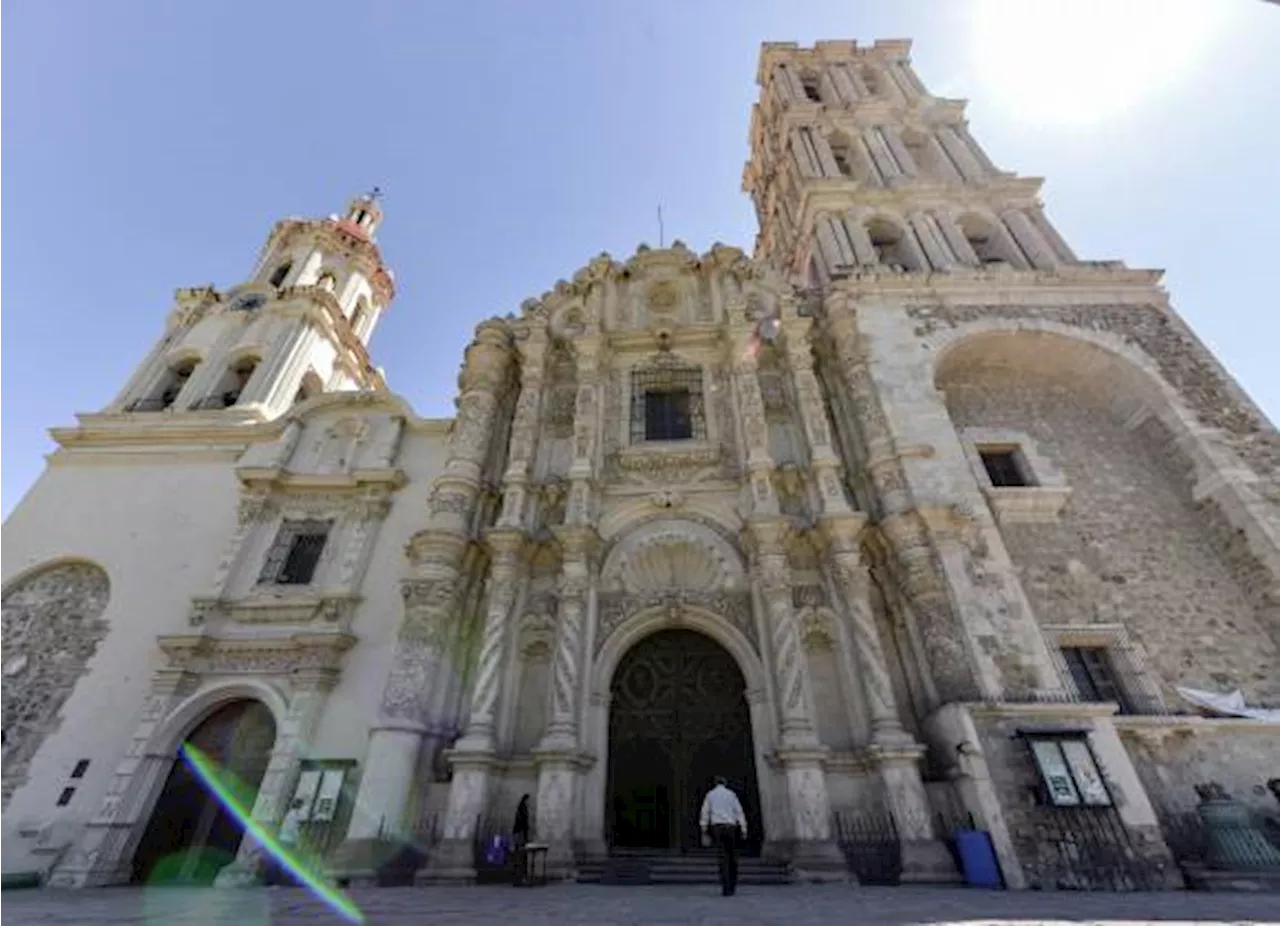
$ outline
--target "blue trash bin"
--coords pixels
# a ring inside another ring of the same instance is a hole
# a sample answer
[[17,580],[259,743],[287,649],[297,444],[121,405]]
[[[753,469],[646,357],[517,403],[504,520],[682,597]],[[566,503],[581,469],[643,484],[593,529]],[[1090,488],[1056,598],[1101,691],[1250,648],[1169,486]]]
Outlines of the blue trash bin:
[[997,858],[988,832],[979,830],[960,830],[955,833],[955,841],[965,883],[970,886],[1002,889],[1003,883]]

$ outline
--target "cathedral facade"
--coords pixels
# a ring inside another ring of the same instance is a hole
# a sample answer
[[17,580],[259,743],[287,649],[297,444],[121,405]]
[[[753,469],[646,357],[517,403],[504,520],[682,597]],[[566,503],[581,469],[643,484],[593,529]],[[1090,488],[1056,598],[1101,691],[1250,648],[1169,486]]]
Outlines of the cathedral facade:
[[[903,881],[956,880],[945,820],[961,813],[987,834],[1010,888],[1060,882],[1051,829],[1089,813],[1176,884],[1173,825],[1208,781],[1260,809],[1280,768],[1280,722],[1190,710],[1180,687],[1280,707],[1280,442],[1272,425],[1173,311],[1158,272],[1077,257],[1041,210],[1038,181],[996,167],[966,130],[963,102],[932,97],[910,66],[906,41],[764,46],[744,184],[760,217],[753,257],[732,246],[645,248],[622,260],[602,254],[514,313],[481,322],[463,359],[453,420],[424,420],[388,388],[365,347],[396,286],[375,242],[383,212],[375,196],[357,198],[343,217],[277,223],[245,284],[179,290],[161,338],[111,404],[58,430],[47,469],[3,527],[4,870],[74,887],[174,878],[243,884],[262,875],[263,852],[240,816],[273,831],[295,804],[314,849],[336,873],[365,878],[390,844],[419,847],[421,881],[474,878],[477,840],[508,825],[521,795],[532,795],[535,835],[563,875],[621,849],[676,852],[697,846],[696,808],[712,775],[727,775],[748,809],[751,849],[806,878],[851,878],[840,820],[881,812],[891,821]],[[194,755],[221,769],[235,794],[213,800]]]

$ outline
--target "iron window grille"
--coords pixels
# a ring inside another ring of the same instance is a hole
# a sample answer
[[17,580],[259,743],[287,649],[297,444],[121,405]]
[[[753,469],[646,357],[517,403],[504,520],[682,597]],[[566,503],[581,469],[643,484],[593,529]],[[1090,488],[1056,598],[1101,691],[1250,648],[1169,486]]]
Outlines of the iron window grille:
[[312,582],[332,526],[332,521],[305,520],[301,521],[285,521],[268,555],[259,579],[259,584],[292,585],[306,585]]
[[707,433],[702,371],[699,367],[686,364],[668,354],[663,354],[649,366],[631,372],[631,443],[677,441],[706,441]]
[[1121,713],[1133,713],[1132,707],[1120,682],[1105,648],[1097,647],[1067,646],[1061,648],[1061,653],[1079,694],[1084,701],[1097,702],[1115,701],[1120,707]]

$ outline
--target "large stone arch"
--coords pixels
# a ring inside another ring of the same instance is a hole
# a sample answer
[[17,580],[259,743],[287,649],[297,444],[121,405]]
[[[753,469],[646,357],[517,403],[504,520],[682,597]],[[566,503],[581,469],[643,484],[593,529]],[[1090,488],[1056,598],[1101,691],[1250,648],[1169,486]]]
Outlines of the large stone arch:
[[61,887],[98,886],[128,882],[132,860],[152,816],[182,744],[198,726],[222,708],[238,701],[255,701],[266,706],[275,725],[277,741],[288,729],[288,698],[274,685],[262,679],[245,678],[212,683],[184,696],[176,696],[164,686],[154,689],[142,709],[139,723],[121,758],[97,814],[90,821],[74,850],[55,868],[49,883]]
[[6,807],[13,793],[27,781],[32,759],[46,740],[61,725],[63,708],[110,629],[104,615],[110,600],[111,584],[105,569],[95,563],[79,559],[59,559],[28,569],[5,586],[2,598],[4,652],[3,673],[5,689],[3,708],[3,802]]
[[[1023,434],[1071,496],[1054,523],[1002,523],[1001,530],[1042,625],[1125,624],[1154,652],[1159,678],[1144,678],[1146,685],[1158,681],[1169,698],[1173,683],[1209,688],[1242,686],[1251,697],[1274,697],[1280,617],[1272,596],[1280,584],[1280,558],[1274,526],[1256,492],[1257,475],[1248,470],[1217,429],[1205,426],[1162,373],[1157,360],[1116,335],[1043,320],[985,319],[932,335],[934,382],[960,435],[1007,433],[1014,444]],[[1052,546],[1058,563],[1035,563],[1036,549]],[[1218,627],[1211,646],[1197,637]],[[1230,645],[1231,638],[1251,640],[1245,647]]]

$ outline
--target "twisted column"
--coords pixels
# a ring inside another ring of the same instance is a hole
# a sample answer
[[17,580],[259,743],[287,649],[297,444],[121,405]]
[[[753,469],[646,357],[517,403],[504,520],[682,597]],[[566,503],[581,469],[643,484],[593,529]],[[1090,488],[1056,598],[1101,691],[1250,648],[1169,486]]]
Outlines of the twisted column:
[[794,311],[784,310],[785,347],[809,451],[813,475],[820,495],[820,515],[824,512],[842,513],[850,510],[843,486],[843,468],[833,445],[831,430],[822,397],[822,390],[815,373],[812,346],[812,319],[792,317]]
[[501,685],[501,675],[505,662],[510,617],[519,589],[521,554],[525,539],[522,532],[497,528],[489,531],[486,538],[492,554],[488,599],[466,734],[458,746],[458,750],[493,751],[496,717]]
[[441,676],[447,642],[454,634],[462,558],[470,540],[471,522],[480,491],[483,466],[492,448],[500,392],[506,385],[512,360],[510,334],[506,323],[496,319],[482,323],[466,353],[459,381],[460,396],[445,467],[433,486],[426,529],[412,540],[409,553],[415,574],[401,586],[406,607],[398,631],[392,665],[383,691],[379,723],[373,728],[347,839],[336,857],[350,867],[364,867],[364,855],[382,834],[403,832],[406,822],[404,818],[423,740],[430,728],[430,711],[435,687]]

